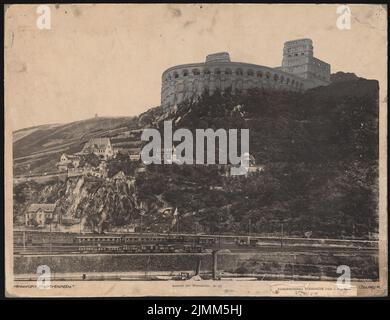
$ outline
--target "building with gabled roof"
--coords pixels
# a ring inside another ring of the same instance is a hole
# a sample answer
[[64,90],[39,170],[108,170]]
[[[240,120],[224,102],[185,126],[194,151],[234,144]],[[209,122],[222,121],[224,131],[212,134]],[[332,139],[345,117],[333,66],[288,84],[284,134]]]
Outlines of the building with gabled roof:
[[97,138],[93,138],[88,141],[84,146],[81,152],[79,153],[83,154],[87,154],[92,153],[106,160],[112,158],[114,155],[114,151],[113,147],[109,138],[101,137]]
[[28,226],[32,226],[41,227],[45,226],[49,222],[53,221],[55,213],[56,208],[56,204],[36,203],[32,203],[27,209],[25,213],[25,225]]
[[116,173],[112,178],[112,180],[126,181],[124,180],[126,180],[126,176],[123,171],[120,171]]
[[58,171],[68,171],[69,168],[74,169],[79,167],[80,163],[80,157],[77,155],[69,155],[65,153],[63,153],[60,158],[59,162],[56,164]]

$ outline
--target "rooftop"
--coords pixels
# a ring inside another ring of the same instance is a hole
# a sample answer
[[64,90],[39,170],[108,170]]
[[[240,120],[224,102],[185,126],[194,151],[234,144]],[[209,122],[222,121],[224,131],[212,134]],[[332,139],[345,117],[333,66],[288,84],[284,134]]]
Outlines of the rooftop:
[[99,137],[101,138],[91,138],[85,145],[83,149],[84,151],[89,150],[91,149],[89,148],[101,149],[105,149],[108,145],[112,144],[111,143],[109,138],[105,138]]
[[33,203],[35,204],[31,204],[28,208],[28,212],[36,212],[41,209],[42,210],[46,212],[53,212],[55,209],[56,205],[54,204],[45,204]]

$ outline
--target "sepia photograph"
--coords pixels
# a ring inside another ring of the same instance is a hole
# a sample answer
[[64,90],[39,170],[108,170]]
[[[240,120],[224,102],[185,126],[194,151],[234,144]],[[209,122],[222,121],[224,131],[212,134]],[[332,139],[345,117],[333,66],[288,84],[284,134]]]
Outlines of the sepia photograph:
[[5,169],[5,280],[7,297],[311,297],[382,297],[388,294],[387,208],[387,5],[329,4],[123,4],[16,4],[4,6]]

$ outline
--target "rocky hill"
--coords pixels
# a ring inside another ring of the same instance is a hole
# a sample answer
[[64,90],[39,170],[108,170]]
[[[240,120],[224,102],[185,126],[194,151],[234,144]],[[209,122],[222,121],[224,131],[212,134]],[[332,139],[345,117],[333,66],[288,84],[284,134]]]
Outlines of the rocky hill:
[[[221,166],[159,165],[146,166],[145,171],[129,170],[125,181],[120,181],[77,178],[68,178],[65,182],[53,181],[45,185],[28,182],[15,187],[15,216],[19,215],[29,202],[57,202],[64,214],[83,220],[85,225],[100,231],[113,226],[120,226],[139,219],[142,213],[146,229],[153,231],[167,231],[170,227],[187,232],[200,231],[214,233],[239,233],[279,234],[282,222],[286,235],[299,236],[309,233],[317,237],[355,237],[366,238],[377,231],[378,165],[378,81],[359,79],[337,81],[326,87],[315,88],[303,94],[253,90],[245,94],[235,95],[217,93],[210,97],[205,95],[197,101],[186,102],[170,113],[163,114],[160,109],[153,109],[134,119],[123,119],[111,125],[101,124],[105,136],[112,130],[123,128],[162,127],[164,120],[173,120],[176,128],[183,127],[193,130],[197,128],[248,128],[250,132],[250,152],[265,171],[244,177],[228,177]],[[20,157],[42,146],[43,140],[37,144],[32,137],[35,132],[15,142],[15,154]],[[59,127],[47,129],[46,139],[67,139]],[[76,137],[77,129],[70,140],[102,133],[95,126],[93,132],[85,130]],[[174,216],[165,208],[177,208],[178,216]],[[114,170],[125,169],[129,164],[125,162]],[[27,149],[27,140],[35,143]]]

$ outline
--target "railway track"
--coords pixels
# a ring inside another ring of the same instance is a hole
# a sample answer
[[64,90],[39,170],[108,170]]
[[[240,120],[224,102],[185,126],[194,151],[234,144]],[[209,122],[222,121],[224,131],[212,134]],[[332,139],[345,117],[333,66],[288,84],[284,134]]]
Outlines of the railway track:
[[[314,253],[318,254],[325,253],[354,255],[355,254],[377,254],[378,250],[374,248],[344,247],[323,247],[301,246],[286,246],[282,247],[274,245],[270,246],[246,247],[230,245],[220,246],[216,246],[202,249],[202,252],[191,252],[194,253],[210,253],[214,250],[226,250],[226,253],[240,253],[275,252],[309,253]],[[57,254],[91,254],[95,253],[106,254],[141,254],[184,253],[184,251],[178,249],[174,252],[128,252],[124,251],[112,252],[97,252],[95,251],[86,253],[84,252],[80,252],[78,247],[74,245],[53,245],[51,246],[46,244],[44,245],[40,245],[24,247],[18,246],[14,246],[14,254],[20,255]]]
[[316,254],[325,253],[353,255],[358,254],[378,254],[378,242],[366,240],[324,239],[315,239],[282,237],[267,237],[236,235],[207,235],[185,234],[134,234],[72,234],[57,232],[50,233],[43,231],[14,231],[14,253],[20,255],[43,254],[100,254],[130,254],[179,253],[183,252],[192,253],[209,253],[213,251],[226,249],[235,253],[277,252],[308,253]]

